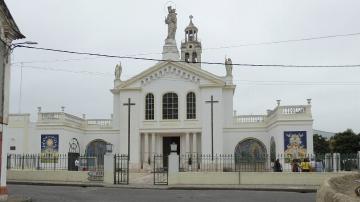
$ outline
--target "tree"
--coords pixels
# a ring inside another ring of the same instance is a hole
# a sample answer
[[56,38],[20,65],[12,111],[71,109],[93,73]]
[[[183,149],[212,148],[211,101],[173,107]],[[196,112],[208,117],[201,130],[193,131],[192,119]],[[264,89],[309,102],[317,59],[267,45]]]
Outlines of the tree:
[[313,137],[314,153],[317,154],[325,154],[330,152],[330,141],[326,138],[320,135],[316,134],[314,134]]
[[337,133],[330,139],[331,148],[333,152],[344,154],[358,153],[356,152],[360,151],[360,135],[355,134],[351,129],[347,129],[347,130],[343,132]]

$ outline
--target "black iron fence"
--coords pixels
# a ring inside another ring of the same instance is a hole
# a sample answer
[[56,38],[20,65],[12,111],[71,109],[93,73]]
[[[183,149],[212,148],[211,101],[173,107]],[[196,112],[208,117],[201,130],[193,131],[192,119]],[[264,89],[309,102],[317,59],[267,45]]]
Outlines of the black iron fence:
[[272,158],[268,155],[262,155],[254,156],[223,154],[218,155],[198,154],[185,154],[179,156],[179,168],[180,172],[274,172],[306,172],[304,171],[316,172],[351,171],[359,170],[360,156],[356,154],[326,154],[308,155],[298,158],[293,158],[286,156],[280,155],[275,158]]
[[129,184],[129,157],[128,155],[120,154],[115,154],[114,157],[114,184]]
[[153,158],[153,163],[154,185],[168,185],[168,172],[169,168],[167,164],[168,164],[168,156],[158,155],[154,155]]
[[7,154],[7,169],[10,170],[58,170],[81,171],[99,171],[103,170],[104,156],[102,155],[97,156],[79,155],[57,154]]

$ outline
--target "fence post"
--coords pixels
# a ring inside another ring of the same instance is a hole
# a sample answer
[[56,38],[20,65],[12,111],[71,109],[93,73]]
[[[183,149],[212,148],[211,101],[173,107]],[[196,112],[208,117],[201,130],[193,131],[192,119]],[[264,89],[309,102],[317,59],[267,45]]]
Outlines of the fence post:
[[357,154],[357,169],[359,173],[360,171],[360,151],[358,151]]
[[24,164],[25,158],[24,160],[25,156],[26,155],[22,155],[22,161],[21,166],[22,164],[22,170],[24,170]]
[[39,154],[35,155],[37,156],[37,170],[40,170],[40,155]]
[[340,171],[340,153],[334,153],[333,156],[333,171],[336,172]]
[[115,168],[114,170],[115,163],[114,165],[116,159],[116,155],[114,155],[111,153],[106,153],[104,156],[104,181],[105,183],[114,184],[115,177],[114,179],[115,173]]
[[331,153],[326,153],[324,157],[325,164],[324,168],[325,166],[324,170],[325,168],[325,172],[329,172],[333,171],[333,168],[332,157]]
[[179,172],[179,155],[175,152],[171,152],[169,156],[168,157],[168,169],[169,173],[175,174]]

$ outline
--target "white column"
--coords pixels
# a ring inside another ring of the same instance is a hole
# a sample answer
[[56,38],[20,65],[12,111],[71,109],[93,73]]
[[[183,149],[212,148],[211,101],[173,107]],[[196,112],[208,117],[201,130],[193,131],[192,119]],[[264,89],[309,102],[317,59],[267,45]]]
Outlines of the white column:
[[148,135],[149,135],[148,133],[144,133],[144,163],[146,164],[148,163],[149,155],[149,139]]
[[193,154],[197,154],[197,133],[193,133],[192,146],[194,147],[192,148]]
[[190,140],[189,135],[191,134],[187,133],[186,132],[185,141],[185,152],[186,154],[190,153]]
[[156,152],[157,154],[161,154],[162,152],[162,138],[159,134],[157,135],[156,136]]
[[154,133],[152,133],[151,140],[151,152],[150,156],[151,158],[151,162],[154,160],[153,157],[155,155],[156,151],[155,144],[156,138],[156,134]]

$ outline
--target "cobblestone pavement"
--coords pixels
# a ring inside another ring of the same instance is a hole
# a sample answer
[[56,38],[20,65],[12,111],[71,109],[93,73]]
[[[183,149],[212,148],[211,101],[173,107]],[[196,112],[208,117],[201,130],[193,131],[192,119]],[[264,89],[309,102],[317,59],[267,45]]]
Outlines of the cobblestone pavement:
[[260,201],[271,202],[315,202],[315,193],[299,193],[289,192],[267,191],[256,191],[234,190],[170,190],[148,189],[137,189],[115,188],[93,187],[81,187],[59,186],[47,186],[25,185],[8,185],[9,193],[11,195],[31,197],[36,202],[43,202],[47,201],[56,202],[64,201],[71,202],[77,201],[96,202],[108,202],[117,201],[136,202],[140,201],[153,202],[175,202],[179,201],[204,202],[216,201],[217,202],[223,201],[230,202],[256,202]]

